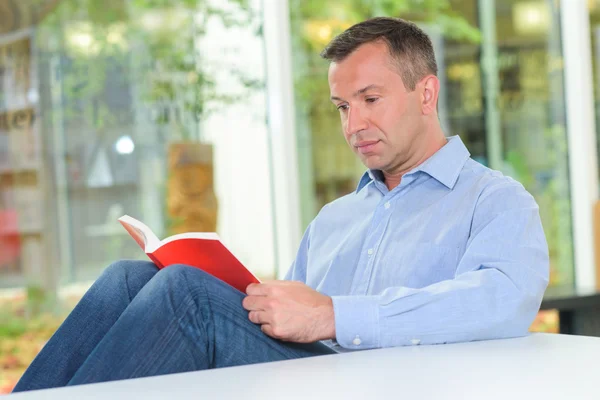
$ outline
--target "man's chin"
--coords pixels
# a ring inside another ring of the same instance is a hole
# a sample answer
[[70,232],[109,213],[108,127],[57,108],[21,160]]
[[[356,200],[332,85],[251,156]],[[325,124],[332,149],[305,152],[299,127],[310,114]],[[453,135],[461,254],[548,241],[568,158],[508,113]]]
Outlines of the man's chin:
[[371,170],[381,170],[383,166],[381,162],[378,162],[378,160],[374,159],[376,157],[361,157],[361,161],[363,165],[367,168]]

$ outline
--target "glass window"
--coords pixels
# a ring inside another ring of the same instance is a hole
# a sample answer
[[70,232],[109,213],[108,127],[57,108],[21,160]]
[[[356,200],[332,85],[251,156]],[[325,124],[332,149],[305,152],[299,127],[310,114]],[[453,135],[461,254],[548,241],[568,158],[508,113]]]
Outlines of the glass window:
[[460,135],[474,159],[519,180],[537,200],[550,249],[552,285],[573,285],[573,259],[571,222],[559,15],[557,2],[516,0],[508,1],[445,0],[422,2],[371,1],[367,7],[364,2],[290,0],[294,55],[299,155],[301,176],[303,224],[307,224],[324,204],[353,190],[364,168],[348,148],[341,133],[338,113],[328,100],[327,63],[319,57],[320,51],[334,36],[352,24],[373,16],[385,15],[405,18],[416,22],[431,36],[438,59],[441,90],[439,105],[440,121],[447,135]]
[[513,0],[509,2],[496,1],[495,10],[482,10],[481,14],[487,15],[480,24],[496,22],[497,60],[495,66],[491,55],[488,64],[490,77],[497,71],[498,82],[496,98],[492,99],[489,92],[486,113],[487,120],[486,129],[489,137],[501,136],[487,146],[489,159],[501,158],[499,169],[521,182],[537,201],[549,246],[551,275],[550,284],[556,286],[572,286],[574,282],[573,247],[567,147],[567,133],[565,111],[563,65],[558,2]]
[[147,259],[116,219],[126,213],[146,223],[160,237],[188,231],[217,231],[240,260],[261,277],[274,277],[275,269],[273,226],[266,110],[265,70],[260,1],[142,0],[63,0],[40,16],[32,6],[19,6],[12,25],[40,17],[39,23],[19,26],[0,34],[0,287],[37,284],[52,286],[77,281],[92,281],[109,263],[122,258]]
[[594,101],[596,121],[596,127],[598,142],[598,149],[600,155],[600,1],[596,0],[590,0],[588,3],[590,19],[590,29],[592,49],[591,48],[592,56],[592,61],[594,81]]

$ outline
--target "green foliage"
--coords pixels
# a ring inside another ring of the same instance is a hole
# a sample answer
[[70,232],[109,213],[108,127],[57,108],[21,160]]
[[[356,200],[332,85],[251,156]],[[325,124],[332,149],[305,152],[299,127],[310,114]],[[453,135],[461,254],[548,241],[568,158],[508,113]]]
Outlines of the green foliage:
[[[248,26],[256,18],[248,0],[224,0],[216,8],[210,0],[113,0],[109,1],[91,0],[64,0],[42,24],[39,39],[49,53],[64,54],[67,59],[61,65],[63,91],[66,103],[64,109],[66,119],[80,119],[101,136],[105,130],[119,126],[122,119],[119,113],[127,110],[110,110],[106,103],[106,88],[109,81],[122,81],[123,85],[136,84],[148,106],[161,109],[155,123],[173,126],[172,133],[179,133],[183,139],[193,138],[192,129],[185,120],[199,121],[222,106],[239,100],[244,94],[230,94],[217,90],[213,73],[203,66],[197,43],[206,31],[208,21],[216,17],[225,27]],[[262,82],[250,79],[244,71],[231,68],[231,77],[250,91],[262,86]],[[78,35],[86,40],[76,45],[70,42]],[[149,19],[154,21],[152,26],[143,23]]]
[[23,334],[28,331],[28,326],[27,321],[23,318],[19,318],[4,310],[0,310],[0,320],[4,321],[0,326],[0,338],[14,338],[19,336]]
[[[441,31],[446,38],[471,42],[479,42],[481,38],[479,30],[471,25],[461,16],[452,11],[450,4],[447,0],[352,0],[346,1],[332,0],[325,3],[320,0],[292,0],[290,4],[293,29],[299,37],[294,46],[299,48],[303,60],[295,65],[304,64],[305,68],[299,69],[295,85],[297,94],[302,100],[310,103],[317,102],[320,109],[323,104],[321,100],[328,91],[328,85],[326,77],[328,63],[319,57],[319,53],[332,38],[353,24],[375,16],[389,16],[406,18],[417,23],[434,26]],[[335,114],[329,106],[331,118]],[[315,106],[310,109],[315,110]]]
[[[448,0],[333,0],[326,2],[319,0],[292,0],[290,4],[292,19],[307,21],[314,20],[324,20],[342,22],[349,24],[354,24],[369,18],[377,16],[387,16],[404,18],[419,23],[427,23],[441,28],[445,36],[453,39],[479,42],[481,38],[479,30],[468,23],[464,17],[453,11]],[[340,33],[341,29],[335,29],[333,34]]]
[[[149,103],[178,104],[179,112],[166,111],[160,114],[156,123],[175,125],[183,140],[194,139],[188,123],[183,122],[187,118],[193,120],[196,124],[224,105],[239,101],[243,96],[239,94],[232,94],[219,91],[212,71],[202,66],[204,61],[197,45],[198,40],[206,32],[208,20],[216,18],[227,28],[239,26],[244,27],[250,24],[255,16],[247,0],[226,0],[220,7],[216,7],[206,0],[134,0],[130,8],[135,15],[141,15],[149,11],[171,12],[178,11],[181,17],[177,26],[149,30],[135,24],[138,43],[143,43],[150,66],[144,70],[146,86],[145,98]],[[235,79],[248,89],[254,88],[256,84],[246,77],[243,71],[228,68],[231,78]]]
[[0,302],[0,322],[0,338],[14,338],[24,334],[33,328],[38,328],[40,324],[52,314],[54,310],[55,303],[54,295],[50,293],[45,289],[38,285],[30,285],[25,288],[25,296],[11,303],[7,302]]
[[505,156],[505,160],[512,168],[516,174],[515,178],[525,187],[530,187],[534,181],[534,177],[532,175],[530,166],[527,163],[524,156],[517,150],[513,149],[506,152]]
[[45,313],[53,313],[56,302],[55,293],[51,292],[47,289],[38,284],[31,284],[26,287],[26,293],[25,314],[28,318],[37,317]]
[[[544,166],[532,166],[531,161],[523,152],[515,149],[506,152],[505,159],[514,174],[513,178],[520,182],[528,191],[534,195],[539,206],[539,211],[548,245],[550,257],[551,278],[550,285],[572,285],[574,280],[573,271],[573,242],[571,224],[571,205],[568,172],[568,153],[565,127],[559,124],[554,124],[544,130],[544,139],[547,146],[544,150]],[[533,176],[535,172],[548,174],[547,180]]]

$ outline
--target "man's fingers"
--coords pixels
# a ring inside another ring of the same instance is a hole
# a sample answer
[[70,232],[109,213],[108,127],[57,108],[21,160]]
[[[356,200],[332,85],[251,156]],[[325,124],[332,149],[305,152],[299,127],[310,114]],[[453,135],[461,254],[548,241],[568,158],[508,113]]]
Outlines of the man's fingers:
[[270,289],[271,284],[265,283],[256,284],[258,283],[253,283],[249,285],[248,285],[246,289],[246,293],[251,296],[263,296],[268,294]]
[[250,283],[246,288],[246,294],[249,295],[257,295],[257,292],[259,289],[260,284],[254,283]]
[[252,283],[247,286],[246,290],[246,294],[250,295],[261,296],[270,295],[279,290],[279,288],[283,288],[295,285],[301,285],[300,282],[291,281],[273,280],[268,281],[264,281],[261,283]]
[[275,299],[265,296],[246,296],[242,301],[242,307],[248,311],[272,311],[278,308],[281,303],[279,300]]
[[262,324],[261,327],[262,332],[271,337],[276,338],[273,333],[273,329],[271,325],[269,324]]
[[265,324],[271,322],[268,318],[268,314],[266,312],[262,311],[250,311],[248,316],[250,321],[256,324]]
[[267,302],[267,298],[263,296],[247,296],[243,299],[242,304],[243,308],[249,311],[264,310]]

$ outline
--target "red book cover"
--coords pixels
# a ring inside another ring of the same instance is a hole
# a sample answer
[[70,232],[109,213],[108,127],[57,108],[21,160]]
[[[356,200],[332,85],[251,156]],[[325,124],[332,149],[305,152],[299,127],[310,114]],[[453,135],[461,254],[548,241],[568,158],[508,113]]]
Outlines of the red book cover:
[[216,233],[205,233],[193,232],[171,236],[161,241],[156,236],[146,225],[132,217],[125,215],[118,220],[127,231],[155,264],[160,269],[176,264],[184,264],[198,268],[227,283],[241,292],[245,293],[247,286],[251,283],[257,283],[261,282],[228,250]]

